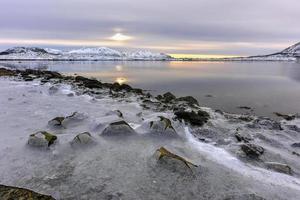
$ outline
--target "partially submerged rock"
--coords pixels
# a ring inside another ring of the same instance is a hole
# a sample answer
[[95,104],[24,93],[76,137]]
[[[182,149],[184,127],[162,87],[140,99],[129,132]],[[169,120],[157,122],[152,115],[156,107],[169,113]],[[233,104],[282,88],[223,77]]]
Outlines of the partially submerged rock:
[[28,142],[29,145],[35,147],[48,147],[53,144],[57,140],[57,136],[54,135],[45,131],[40,131],[36,133],[30,135]]
[[252,128],[257,128],[273,130],[283,130],[282,125],[281,127],[281,123],[271,119],[264,117],[260,117],[260,118],[253,120],[253,122],[252,123],[247,125],[247,127]]
[[257,158],[263,154],[264,152],[264,148],[258,145],[247,143],[248,144],[243,144],[241,145],[241,149],[248,157]]
[[174,113],[177,119],[182,120],[191,124],[191,125],[200,126],[204,125],[208,121],[210,116],[209,115],[207,112],[200,110],[197,113],[193,111],[189,112],[190,111],[178,111]]
[[176,99],[175,95],[174,95],[170,92],[166,92],[168,93],[163,94],[162,99],[165,103],[169,103],[174,100]]
[[21,188],[15,187],[10,186],[0,185],[0,194],[1,200],[55,200],[53,197],[35,192],[28,189]]
[[176,99],[179,101],[184,101],[188,103],[188,105],[192,106],[195,105],[199,106],[199,103],[198,102],[194,97],[190,96],[185,96],[187,97],[181,97]]
[[158,116],[159,120],[157,121],[151,121],[150,124],[150,128],[156,133],[160,133],[164,135],[170,135],[174,136],[177,135],[176,131],[172,125],[172,124],[171,120],[163,116]]
[[267,200],[255,194],[243,194],[241,195],[234,195],[228,196],[223,200]]
[[87,116],[83,113],[75,112],[70,115],[65,117],[62,116],[56,117],[50,120],[48,123],[49,126],[58,127],[65,127],[68,123],[75,122],[75,123],[83,120],[87,118]]
[[52,119],[48,122],[48,125],[56,127],[58,126],[62,126],[63,120],[64,122],[65,117],[56,117]]
[[109,125],[109,126],[104,129],[101,135],[104,136],[126,136],[135,134],[135,132],[133,128],[126,122],[122,120],[123,121],[114,122],[110,124]]
[[83,146],[93,144],[95,142],[93,138],[89,132],[83,132],[85,133],[81,133],[76,136],[71,142],[71,145],[74,146]]
[[252,140],[251,136],[246,134],[242,134],[239,130],[236,130],[235,135],[234,135],[238,142],[243,142],[248,143]]
[[300,148],[300,142],[296,142],[298,143],[294,143],[290,146],[296,148]]
[[289,165],[275,162],[267,162],[265,163],[267,167],[268,168],[274,170],[274,171],[287,174],[292,175],[292,170],[290,166]]
[[158,161],[159,160],[160,160],[165,157],[171,158],[177,160],[181,161],[182,162],[190,169],[192,168],[190,166],[198,167],[198,166],[194,164],[189,161],[188,161],[184,158],[175,154],[174,154],[165,148],[163,147],[161,147],[155,151],[159,153]]
[[284,119],[288,121],[294,120],[296,117],[295,115],[291,115],[283,114],[278,112],[274,112],[275,115]]

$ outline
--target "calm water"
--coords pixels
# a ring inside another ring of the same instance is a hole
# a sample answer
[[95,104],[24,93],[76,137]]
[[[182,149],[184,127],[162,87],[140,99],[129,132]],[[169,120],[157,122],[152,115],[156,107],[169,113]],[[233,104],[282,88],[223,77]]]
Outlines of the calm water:
[[[272,116],[273,112],[293,113],[300,112],[300,63],[276,62],[82,62],[78,63],[66,62],[31,62],[11,63],[0,63],[2,65],[16,67],[40,67],[61,72],[68,74],[78,74],[97,78],[106,82],[112,82],[127,83],[133,86],[149,90],[154,94],[170,91],[178,96],[192,95],[198,99],[201,105],[223,110],[229,112],[236,112],[240,113],[253,112],[257,115],[268,116]],[[242,110],[238,108],[240,106],[249,106],[253,108],[253,111]]]

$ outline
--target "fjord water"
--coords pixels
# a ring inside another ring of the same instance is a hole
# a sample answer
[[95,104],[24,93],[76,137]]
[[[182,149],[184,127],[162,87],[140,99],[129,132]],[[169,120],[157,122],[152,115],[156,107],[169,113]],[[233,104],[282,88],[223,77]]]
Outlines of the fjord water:
[[[264,116],[272,116],[273,112],[292,113],[300,112],[300,63],[288,62],[186,62],[174,61],[170,62],[118,61],[86,62],[26,62],[11,62],[1,63],[1,65],[13,67],[28,67],[49,69],[72,75],[75,74],[96,78],[106,82],[113,82],[126,83],[133,86],[149,90],[152,94],[159,94],[169,91],[173,93],[177,96],[183,96],[190,95],[195,97],[200,101],[201,105],[223,110],[227,112],[240,113],[252,112],[257,115]],[[239,109],[240,106],[252,107],[254,111]]]

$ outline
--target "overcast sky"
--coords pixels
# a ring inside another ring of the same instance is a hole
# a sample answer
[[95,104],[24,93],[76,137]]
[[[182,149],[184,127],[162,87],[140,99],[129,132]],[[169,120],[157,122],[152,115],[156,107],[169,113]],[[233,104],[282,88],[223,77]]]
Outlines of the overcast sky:
[[[159,0],[25,0],[1,0],[0,25],[0,50],[14,46],[34,46],[62,48],[72,48],[82,46],[105,46],[124,49],[137,48],[145,48],[168,53],[197,54],[242,55],[248,55],[268,53],[274,52],[300,41],[300,0],[294,0]],[[121,33],[121,40],[111,38],[118,33]]]

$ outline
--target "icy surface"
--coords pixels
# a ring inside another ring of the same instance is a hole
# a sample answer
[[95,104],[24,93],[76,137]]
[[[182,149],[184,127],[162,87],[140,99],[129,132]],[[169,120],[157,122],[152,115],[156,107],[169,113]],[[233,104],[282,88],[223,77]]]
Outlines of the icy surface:
[[[300,125],[300,119],[289,122],[282,122],[285,131],[270,130],[261,123],[259,129],[248,128],[246,122],[238,120],[239,115],[223,115],[214,112],[208,108],[202,108],[210,113],[212,118],[206,126],[199,131],[207,143],[199,142],[193,135],[196,131],[176,121],[171,120],[180,138],[166,138],[150,136],[148,122],[162,115],[171,119],[174,115],[170,112],[159,113],[141,108],[138,98],[134,95],[121,99],[113,99],[104,94],[94,97],[83,95],[69,96],[70,93],[77,94],[70,85],[61,84],[55,85],[58,89],[56,93],[49,93],[50,83],[41,86],[38,81],[30,82],[17,81],[1,77],[0,82],[0,120],[2,124],[0,128],[0,176],[1,184],[14,185],[53,195],[56,199],[207,199],[224,199],[227,195],[256,194],[267,199],[299,199],[300,194],[299,165],[299,157],[292,155],[290,144],[300,139],[297,132],[285,128],[292,125]],[[258,164],[238,158],[238,146],[230,133],[239,127],[245,133],[252,135],[256,143],[263,145],[267,152],[265,159],[269,161],[276,161],[285,162],[291,166],[295,172],[293,176],[278,173],[264,168]],[[114,110],[120,110],[123,114],[124,120],[130,124],[138,134],[127,138],[107,138],[100,136],[101,131],[110,123],[121,119]],[[29,147],[26,143],[30,134],[42,130],[46,130],[56,134],[59,141],[48,150],[43,150]],[[153,155],[156,149],[163,146],[188,159],[200,167],[190,170],[180,163],[171,163],[158,162]],[[85,118],[77,123],[72,123],[64,128],[56,129],[48,126],[47,122],[56,116],[67,116],[76,111],[84,114]],[[90,132],[95,139],[96,145],[86,148],[73,149],[70,143],[76,135],[86,131]],[[205,137],[205,133],[210,133],[209,137]]]

